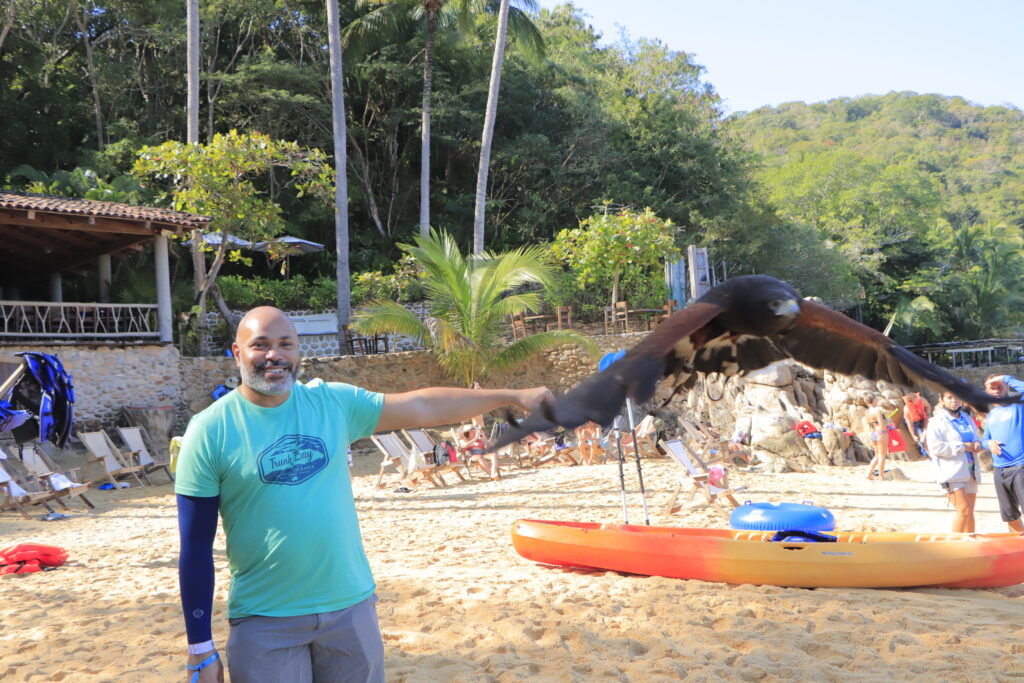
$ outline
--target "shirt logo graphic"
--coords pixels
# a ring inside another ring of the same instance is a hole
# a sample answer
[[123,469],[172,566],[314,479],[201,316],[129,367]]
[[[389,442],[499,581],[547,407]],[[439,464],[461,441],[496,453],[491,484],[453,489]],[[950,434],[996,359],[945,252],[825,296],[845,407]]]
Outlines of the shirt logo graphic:
[[328,453],[323,441],[316,437],[297,435],[289,435],[280,438],[257,457],[261,480],[267,484],[298,485],[308,480],[326,467],[329,461]]

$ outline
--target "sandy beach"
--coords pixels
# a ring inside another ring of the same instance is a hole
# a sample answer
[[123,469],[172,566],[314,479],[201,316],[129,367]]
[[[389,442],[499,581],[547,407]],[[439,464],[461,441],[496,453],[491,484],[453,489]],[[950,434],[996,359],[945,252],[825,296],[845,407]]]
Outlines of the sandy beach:
[[[541,567],[517,556],[508,533],[515,518],[536,518],[622,522],[617,464],[513,470],[502,480],[453,483],[443,490],[422,486],[407,494],[373,487],[381,459],[374,450],[358,447],[352,472],[366,548],[376,575],[389,681],[668,681],[672,680],[859,681],[1003,681],[1024,678],[1024,584],[997,590],[907,589],[801,589],[720,584]],[[54,523],[37,520],[44,510],[31,507],[32,521],[12,512],[0,513],[0,546],[29,541],[61,545],[71,554],[67,565],[55,571],[0,579],[0,679],[7,681],[183,681],[184,630],[178,602],[176,513],[171,485],[89,493],[98,509],[90,512],[75,502],[72,517]],[[953,514],[932,478],[930,462],[893,463],[909,477],[906,481],[867,482],[867,467],[821,468],[813,473],[773,475],[734,471],[734,485],[746,485],[741,500],[814,503],[833,510],[839,530],[948,531]],[[667,458],[643,460],[652,524],[668,526],[728,526],[710,507],[686,508],[671,517],[661,512],[681,470]],[[214,551],[218,574],[213,637],[226,643],[225,602],[229,577],[221,532]],[[978,532],[1003,531],[989,474],[978,497]],[[644,521],[634,464],[626,469],[631,522]]]

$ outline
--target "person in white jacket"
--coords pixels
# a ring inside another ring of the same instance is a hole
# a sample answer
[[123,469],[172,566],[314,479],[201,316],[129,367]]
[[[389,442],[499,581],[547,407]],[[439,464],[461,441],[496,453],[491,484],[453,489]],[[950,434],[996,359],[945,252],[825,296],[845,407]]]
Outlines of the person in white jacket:
[[957,396],[949,392],[945,392],[926,428],[927,451],[936,468],[938,482],[943,488],[956,511],[952,531],[971,533],[975,531],[974,509],[980,478],[980,471],[974,455],[982,449],[981,439],[974,421],[966,410],[962,410],[962,403]]

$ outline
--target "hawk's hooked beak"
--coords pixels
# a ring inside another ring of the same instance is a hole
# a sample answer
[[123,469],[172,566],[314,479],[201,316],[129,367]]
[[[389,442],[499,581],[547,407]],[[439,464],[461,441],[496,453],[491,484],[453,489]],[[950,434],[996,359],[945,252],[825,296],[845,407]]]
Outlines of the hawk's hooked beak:
[[768,306],[777,317],[791,316],[798,315],[800,311],[799,302],[794,299],[787,299],[783,300],[773,300],[768,303]]

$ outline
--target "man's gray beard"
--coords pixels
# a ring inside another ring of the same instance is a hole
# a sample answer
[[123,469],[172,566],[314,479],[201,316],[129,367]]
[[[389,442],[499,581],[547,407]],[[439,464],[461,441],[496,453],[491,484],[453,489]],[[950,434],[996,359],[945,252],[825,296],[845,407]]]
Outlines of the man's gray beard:
[[272,396],[280,396],[288,393],[294,384],[298,373],[297,369],[291,370],[279,380],[272,382],[251,366],[241,363],[239,369],[242,382],[251,389],[262,394]]

